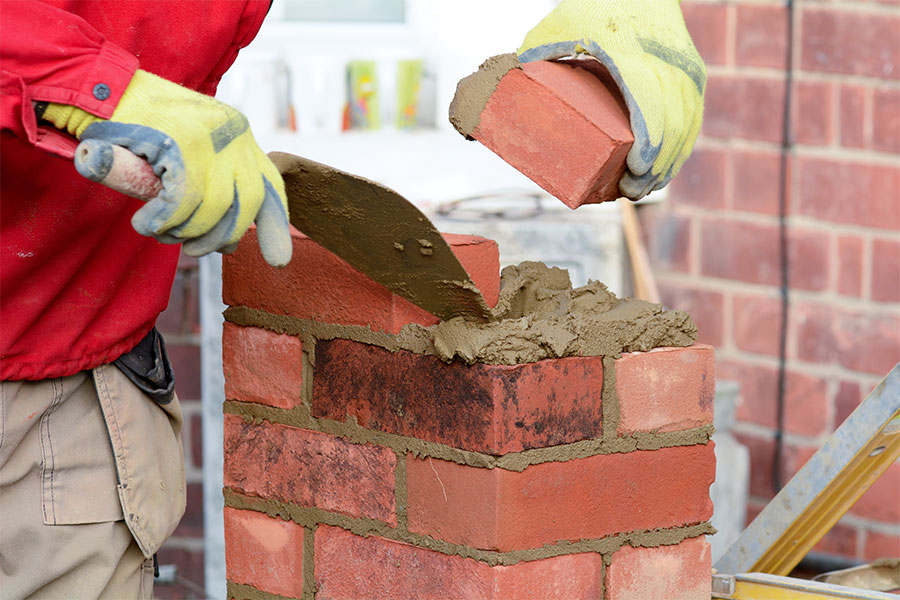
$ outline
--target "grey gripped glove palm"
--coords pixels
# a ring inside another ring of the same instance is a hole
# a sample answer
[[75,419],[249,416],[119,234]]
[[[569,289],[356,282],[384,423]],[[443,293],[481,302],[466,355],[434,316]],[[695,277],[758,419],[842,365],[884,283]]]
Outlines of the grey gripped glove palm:
[[594,56],[605,66],[618,85],[628,107],[635,141],[627,157],[627,170],[620,182],[620,190],[623,195],[635,200],[666,185],[677,173],[690,154],[701,127],[706,76],[705,67],[686,29],[678,0],[562,0],[555,9],[528,33],[518,53],[521,62],[556,59],[584,53]]
[[292,248],[284,183],[278,170],[255,142],[245,116],[235,109],[211,97],[193,91],[144,71],[137,70],[108,122],[70,105],[50,104],[43,113],[44,118],[82,140],[93,139],[124,147],[147,160],[162,182],[162,191],[132,216],[132,225],[137,232],[167,243],[182,243],[186,254],[198,256],[215,251],[229,252],[255,221],[260,249],[265,260],[273,266],[283,266],[291,260]]

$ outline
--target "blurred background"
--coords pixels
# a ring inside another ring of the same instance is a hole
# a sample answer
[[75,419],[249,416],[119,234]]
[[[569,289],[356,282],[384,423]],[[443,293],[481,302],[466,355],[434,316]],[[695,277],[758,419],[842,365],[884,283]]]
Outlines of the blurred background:
[[[718,368],[717,453],[721,469],[717,476],[714,559],[900,359],[900,3],[896,0],[729,0],[683,0],[682,7],[689,30],[708,68],[705,123],[693,156],[668,188],[638,204],[647,252],[664,304],[690,312],[699,327],[700,341],[716,347]],[[525,34],[556,4],[551,0],[276,0],[260,33],[221,81],[218,97],[246,112],[261,147],[301,155],[389,185],[423,208],[444,232],[481,234],[499,241],[503,265],[534,259],[569,269],[576,286],[598,278],[621,296],[632,293],[619,209],[611,204],[569,210],[478,143],[465,141],[449,124],[446,113],[457,82],[491,55],[515,51]],[[182,257],[168,309],[157,324],[167,339],[185,415],[184,441],[188,466],[188,510],[180,526],[159,554],[162,576],[156,587],[157,598],[225,598],[221,511],[221,263],[219,257]],[[894,464],[817,546],[809,561],[819,570],[900,555],[900,465]]]

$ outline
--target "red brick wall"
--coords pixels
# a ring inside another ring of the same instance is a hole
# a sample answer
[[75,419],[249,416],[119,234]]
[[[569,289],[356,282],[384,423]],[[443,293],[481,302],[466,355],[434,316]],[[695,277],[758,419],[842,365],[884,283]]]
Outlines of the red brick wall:
[[[201,386],[200,357],[200,333],[198,293],[199,285],[197,259],[182,254],[167,310],[157,320],[157,327],[164,336],[176,378],[176,389],[184,415],[183,438],[187,480],[187,506],[185,516],[171,538],[160,549],[158,557],[161,565],[176,565],[178,576],[202,588],[204,584],[203,541]],[[167,600],[198,597],[192,591],[182,585],[164,585],[156,584],[154,597]]]
[[[614,358],[576,357],[519,365],[466,365],[404,350],[389,351],[401,322],[431,322],[431,316],[407,307],[399,314],[397,297],[371,294],[373,284],[353,270],[332,268],[328,285],[352,291],[338,298],[304,275],[337,259],[303,236],[295,236],[293,263],[277,273],[262,263],[252,235],[224,262],[225,330],[225,534],[229,598],[385,598],[585,599],[676,598],[704,600],[710,595],[710,552],[705,537],[712,508],[708,491],[715,469],[711,431],[715,370],[712,347],[668,348]],[[499,282],[497,246],[487,240],[458,236],[450,242],[479,288],[496,290]],[[294,281],[295,289],[282,299],[269,291]]]
[[[794,31],[793,152],[790,158],[788,208],[791,301],[787,340],[785,477],[790,477],[900,358],[900,1],[797,1]],[[650,248],[665,303],[691,312],[700,329],[700,340],[716,346],[719,378],[739,381],[743,389],[738,436],[751,449],[751,516],[773,495],[772,466],[775,428],[780,318],[778,200],[788,14],[783,2],[686,1],[682,4],[687,24],[709,68],[705,124],[695,153],[670,187],[670,201],[663,207],[644,210]],[[816,549],[863,559],[900,555],[900,465],[894,465]]]

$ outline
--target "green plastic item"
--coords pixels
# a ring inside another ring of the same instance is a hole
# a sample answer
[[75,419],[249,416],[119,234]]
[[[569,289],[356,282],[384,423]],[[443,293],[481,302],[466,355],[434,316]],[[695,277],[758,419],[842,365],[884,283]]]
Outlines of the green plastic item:
[[420,94],[423,72],[423,61],[419,59],[413,60],[399,60],[397,67],[397,79],[396,128],[401,129],[410,129],[416,127],[417,123]]

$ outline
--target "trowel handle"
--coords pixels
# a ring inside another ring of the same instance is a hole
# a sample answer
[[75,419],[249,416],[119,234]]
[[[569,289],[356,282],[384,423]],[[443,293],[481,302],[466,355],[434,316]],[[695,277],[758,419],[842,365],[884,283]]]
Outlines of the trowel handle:
[[124,148],[101,140],[92,139],[82,141],[76,149],[74,161],[77,171],[84,177],[132,197],[145,201],[156,197],[162,189],[162,184],[147,161]]

